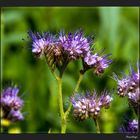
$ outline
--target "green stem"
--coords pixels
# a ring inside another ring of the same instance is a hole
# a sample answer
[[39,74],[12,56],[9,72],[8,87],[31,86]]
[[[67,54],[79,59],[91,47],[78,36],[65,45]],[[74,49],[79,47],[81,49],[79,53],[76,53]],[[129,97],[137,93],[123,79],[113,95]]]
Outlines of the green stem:
[[62,79],[59,77],[55,78],[57,79],[58,85],[58,94],[59,106],[60,110],[61,124],[61,133],[65,133],[66,131],[66,118],[64,113],[63,104],[62,90]]
[[[66,112],[64,113],[63,101],[62,94],[62,79],[56,75],[55,76],[55,72],[54,75],[58,83],[58,92],[59,106],[60,110],[61,124],[61,133],[64,133],[62,134],[66,133],[67,118],[72,107],[72,104],[70,104],[70,105]],[[81,82],[83,78],[83,74],[80,74],[79,79],[76,85],[74,92],[77,92],[79,88]]]
[[100,129],[99,124],[97,119],[94,119],[95,124],[96,128],[96,132],[99,133],[100,133]]
[[80,73],[80,75],[77,83],[75,88],[74,92],[77,92],[79,88],[81,82],[83,78],[83,74]]
[[[74,93],[78,91],[80,84],[83,78],[83,74],[80,73],[80,75],[77,83],[75,88]],[[65,113],[66,118],[67,118],[72,107],[72,103],[71,102],[66,112]]]

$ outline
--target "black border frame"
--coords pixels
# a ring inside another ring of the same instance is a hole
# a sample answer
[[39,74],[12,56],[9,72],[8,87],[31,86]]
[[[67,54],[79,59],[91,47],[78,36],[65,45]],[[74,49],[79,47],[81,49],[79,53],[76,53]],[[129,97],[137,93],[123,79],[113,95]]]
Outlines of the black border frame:
[[23,140],[27,139],[40,140],[38,139],[45,140],[73,140],[71,139],[76,140],[105,140],[124,140],[128,139],[135,140],[133,139],[137,140],[140,136],[139,134],[123,134],[119,133],[111,134],[96,134],[92,133],[94,134],[88,133],[90,134],[86,133],[87,134],[80,133],[82,134],[78,133],[74,133],[60,134],[45,134],[41,133],[31,134],[27,134],[24,133],[20,134],[1,134],[0,136],[1,140],[12,140],[10,139],[17,140]]
[[0,6],[7,6],[5,7],[10,6],[140,6],[140,0],[0,0]]

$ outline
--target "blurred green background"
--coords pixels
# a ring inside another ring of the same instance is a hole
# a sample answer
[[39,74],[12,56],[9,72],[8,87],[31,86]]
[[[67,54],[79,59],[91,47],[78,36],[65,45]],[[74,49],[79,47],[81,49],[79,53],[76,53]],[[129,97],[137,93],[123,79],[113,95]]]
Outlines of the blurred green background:
[[[114,80],[109,77],[112,76],[112,72],[119,74],[122,72],[128,73],[130,63],[135,69],[138,59],[139,31],[139,9],[134,7],[133,8],[127,7],[98,7],[94,8],[82,7],[35,7],[29,8],[18,7],[6,8],[2,8],[1,13],[1,34],[2,68],[2,86],[6,87],[12,83],[16,84],[21,86],[21,96],[23,92],[23,98],[25,101],[23,112],[25,112],[25,120],[21,122],[12,125],[11,127],[16,127],[20,128],[22,132],[29,133],[33,133],[42,132],[47,133],[50,128],[53,133],[60,133],[60,122],[57,94],[57,87],[56,82],[49,69],[45,61],[36,59],[31,52],[31,41],[27,37],[27,33],[30,29],[34,31],[41,31],[39,32],[49,31],[57,34],[62,28],[67,32],[76,30],[80,28],[84,29],[86,35],[95,34],[96,38],[94,46],[98,52],[104,48],[105,48],[105,53],[111,53],[112,55],[113,63],[105,72],[102,77],[98,77],[91,72],[93,71],[88,71],[85,75],[80,87],[79,92],[96,89],[99,92],[106,88],[106,89],[111,90],[114,98],[111,108],[107,110],[102,110],[99,121],[102,133],[110,133],[117,132],[117,130],[122,123],[125,114],[129,114],[133,119],[135,116],[131,112],[126,98],[121,98],[116,95],[116,84]],[[79,76],[79,71],[81,68],[81,63],[78,61],[69,64],[63,78],[63,95],[65,108],[67,108],[69,102],[69,98],[72,94]],[[95,128],[93,120],[89,119],[83,122],[79,122],[74,119],[71,112],[70,114],[67,129],[67,133],[91,133],[95,132]]]

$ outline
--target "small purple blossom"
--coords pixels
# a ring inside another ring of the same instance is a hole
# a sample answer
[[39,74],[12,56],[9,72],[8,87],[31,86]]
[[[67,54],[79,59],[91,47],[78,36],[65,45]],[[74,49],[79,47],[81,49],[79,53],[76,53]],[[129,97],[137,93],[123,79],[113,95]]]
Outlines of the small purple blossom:
[[135,132],[136,131],[137,133],[138,129],[138,120],[131,120],[133,121],[129,122],[129,126],[131,129],[131,130]]
[[97,63],[95,65],[95,73],[98,75],[102,74],[107,67],[108,69],[109,64],[113,63],[112,62],[112,60],[110,60],[106,57],[108,57],[108,55],[106,55],[102,57],[98,57],[97,59]]
[[131,67],[131,74],[129,80],[130,80],[129,85],[129,91],[133,91],[132,92],[136,90],[139,86],[139,79],[140,81],[139,76],[139,68],[137,74]]
[[108,68],[108,67],[112,62],[113,61],[108,59],[108,55],[102,56],[101,56],[98,54],[97,53],[93,54],[90,52],[88,53],[87,54],[84,58],[84,64],[83,62],[84,71],[88,70],[89,69],[93,68],[95,74],[100,75],[103,73],[106,68]]
[[80,121],[85,120],[87,117],[88,119],[88,104],[89,100],[83,96],[79,96],[77,93],[75,96],[71,97],[71,101],[73,105],[74,109],[73,113],[75,118]]
[[130,120],[125,124],[124,125],[124,126],[119,129],[120,132],[125,133],[137,133],[138,131],[138,120],[134,120],[130,121]]
[[84,58],[84,62],[88,65],[92,67],[93,66],[96,64],[98,55],[97,54],[96,52],[93,56],[91,53],[87,53],[87,54]]
[[20,111],[21,110],[14,111],[16,110],[11,110],[7,118],[8,119],[12,121],[13,122],[17,121],[21,121],[24,120],[24,116],[23,115]]
[[[13,87],[9,87],[5,89],[4,89],[1,94],[0,101],[0,105],[2,109],[3,115],[4,118],[9,119],[12,121],[15,120],[20,120],[22,118],[24,117],[21,117],[22,115],[20,111],[22,109],[23,105],[23,100],[19,98],[21,97],[18,96],[19,90],[19,88]],[[13,115],[13,119],[12,117]],[[17,118],[18,117],[20,118]],[[16,118],[18,119],[15,119]]]
[[109,108],[111,103],[113,99],[109,94],[106,93],[102,95],[100,99],[101,103],[102,101],[102,106],[106,108],[106,109]]
[[114,78],[117,82],[117,87],[118,85],[117,91],[118,89],[118,95],[123,96],[121,97],[126,96],[128,97],[129,104],[133,107],[136,114],[138,114],[138,107],[140,104],[140,97],[139,82],[139,67],[137,70],[137,72],[136,72],[131,68],[129,76],[124,75],[124,77],[122,78],[117,78],[119,77],[115,74],[114,73]]
[[74,109],[74,117],[79,120],[84,120],[91,117],[92,118],[94,119],[98,117],[100,113],[101,108],[105,107],[106,109],[109,108],[110,104],[111,104],[112,98],[107,92],[102,94],[105,94],[99,97],[97,95],[96,91],[92,92],[94,93],[87,92],[84,97],[84,95],[79,96],[81,95],[77,93],[76,95],[71,97],[71,101]]
[[38,32],[36,33],[34,33],[30,31],[29,34],[30,38],[31,36],[32,42],[32,53],[38,56],[42,56],[45,50],[45,48],[49,46],[49,45],[54,43],[55,41],[55,37],[49,33],[48,32],[43,34],[39,34]]
[[6,96],[1,98],[1,102],[2,106],[6,108],[6,109],[10,109],[13,108],[14,110],[18,110],[19,109],[23,106],[23,102],[19,97],[15,96],[16,97],[12,96],[14,97],[10,96]]
[[125,79],[118,80],[118,94],[121,96],[125,96],[127,93],[127,91],[129,87],[129,79],[125,78]]
[[20,89],[16,88],[9,87],[5,89],[2,93],[2,95],[3,97],[8,96],[17,96],[17,95],[19,91],[19,90]]
[[139,90],[139,70],[138,68],[138,73],[136,73],[131,67],[131,72],[130,76],[126,76],[126,75],[122,78],[117,78],[119,77],[115,74],[114,73],[114,78],[117,82],[118,88],[118,93],[121,97],[122,96],[128,95],[129,92],[129,97],[131,97],[131,93],[135,93],[136,90],[138,94]]
[[137,90],[134,92],[129,92],[128,94],[128,98],[130,102],[134,107],[138,107],[138,106],[140,103],[140,92],[138,87]]
[[91,99],[89,103],[89,116],[92,118],[97,118],[98,117],[100,113],[101,107],[102,104],[98,98],[95,98],[95,96],[92,98]]
[[67,35],[68,34],[64,34],[64,32],[61,32],[59,37],[59,41],[62,46],[64,50],[68,55],[70,59],[74,60],[84,56],[89,52],[90,48],[91,40],[88,39],[83,36],[83,32],[81,30],[74,33],[75,34],[70,33]]
[[9,109],[20,110],[18,109],[22,108],[23,104],[23,100],[20,99],[17,95],[19,91],[19,89],[10,87],[6,89],[2,92],[1,100],[0,104],[1,102],[1,106],[9,110]]

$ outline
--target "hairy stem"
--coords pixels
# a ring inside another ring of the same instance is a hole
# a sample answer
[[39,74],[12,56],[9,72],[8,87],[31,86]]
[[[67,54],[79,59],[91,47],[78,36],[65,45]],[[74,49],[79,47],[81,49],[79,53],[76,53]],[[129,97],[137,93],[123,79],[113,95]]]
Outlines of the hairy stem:
[[75,88],[74,92],[77,92],[79,88],[81,82],[83,78],[83,74],[80,73],[80,75],[77,83]]
[[64,113],[63,104],[62,90],[62,79],[59,77],[55,78],[57,79],[58,85],[58,94],[59,106],[60,110],[61,124],[61,133],[65,133],[66,131],[66,118]]
[[[80,84],[83,78],[83,74],[80,73],[80,75],[75,88],[74,93],[78,91]],[[65,113],[66,118],[67,118],[72,107],[72,103],[71,102],[66,112]]]
[[99,124],[97,119],[94,119],[95,124],[96,128],[96,133],[100,133],[100,129]]

